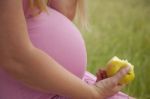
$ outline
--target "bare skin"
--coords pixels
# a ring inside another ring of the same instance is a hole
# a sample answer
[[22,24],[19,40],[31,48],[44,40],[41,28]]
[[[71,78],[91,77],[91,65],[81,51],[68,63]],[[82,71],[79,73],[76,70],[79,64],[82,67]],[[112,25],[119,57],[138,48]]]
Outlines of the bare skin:
[[60,12],[68,18],[68,19],[73,20],[75,16],[77,3],[77,0],[51,0],[49,4],[50,6]]
[[[85,83],[80,79],[65,69],[59,64],[51,57],[49,56],[41,50],[32,45],[32,44],[29,38],[25,20],[22,7],[22,1],[20,0],[1,0],[0,3],[0,14],[1,12],[0,21],[0,68],[4,70],[17,80],[21,82],[27,86],[32,88],[36,90],[43,91],[47,93],[51,92],[51,91],[56,93],[59,94],[69,96],[75,99],[104,99],[104,98],[112,95],[119,91],[122,87],[123,86],[118,86],[118,82],[124,75],[128,73],[129,69],[130,68],[125,68],[120,70],[115,76],[98,82],[94,85],[90,86]],[[69,86],[63,86],[65,85],[71,85]]]
[[[106,73],[106,69],[104,67],[103,69],[99,69],[97,73],[96,74],[97,79],[96,82],[103,80],[108,78]],[[130,97],[127,98],[132,99],[136,99],[136,98],[128,96]]]

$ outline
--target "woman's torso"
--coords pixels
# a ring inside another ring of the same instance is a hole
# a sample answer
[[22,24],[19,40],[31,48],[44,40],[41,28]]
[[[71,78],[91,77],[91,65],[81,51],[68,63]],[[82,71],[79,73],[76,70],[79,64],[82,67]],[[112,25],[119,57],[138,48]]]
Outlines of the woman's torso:
[[[65,68],[77,76],[81,78],[82,78],[83,75],[85,71],[86,63],[86,51],[85,47],[84,42],[80,33],[77,28],[73,25],[71,21],[69,20],[64,16],[58,12],[50,8],[48,8],[48,14],[44,12],[43,12],[39,15],[33,18],[26,18],[27,25],[29,36],[30,39],[34,46],[42,50],[46,53],[53,58]],[[51,94],[48,94],[36,91],[29,88],[23,85],[14,79],[8,74],[4,71],[0,69],[0,99],[50,99]],[[27,16],[27,0],[23,1],[25,16]]]

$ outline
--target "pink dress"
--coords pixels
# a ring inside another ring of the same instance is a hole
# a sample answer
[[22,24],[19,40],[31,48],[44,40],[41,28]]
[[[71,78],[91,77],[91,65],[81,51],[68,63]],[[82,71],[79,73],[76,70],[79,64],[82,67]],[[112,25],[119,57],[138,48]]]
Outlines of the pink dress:
[[[29,37],[34,46],[42,50],[46,53],[52,57],[65,68],[69,71],[71,72],[78,77],[82,79],[87,83],[90,84],[94,84],[96,79],[93,75],[87,72],[86,71],[87,60],[85,44],[83,39],[79,31],[73,24],[73,23],[64,16],[58,12],[50,8],[48,8],[48,10],[49,14],[48,14],[44,12],[37,16],[33,18],[26,18],[28,17],[27,6],[27,0],[24,0],[23,3],[24,11],[26,19],[28,29]],[[50,93],[49,94],[40,92],[29,88],[11,77],[11,76],[4,71],[4,70],[0,69],[0,99],[70,99],[66,96],[62,96]],[[108,99],[128,99],[128,96],[122,93],[119,93]]]

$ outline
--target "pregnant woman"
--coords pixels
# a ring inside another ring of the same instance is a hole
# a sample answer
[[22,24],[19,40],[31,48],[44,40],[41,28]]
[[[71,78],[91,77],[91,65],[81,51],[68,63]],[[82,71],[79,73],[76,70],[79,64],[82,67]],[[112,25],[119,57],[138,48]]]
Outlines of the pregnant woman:
[[0,99],[105,99],[109,97],[111,99],[130,99],[127,95],[121,93],[117,93],[124,85],[118,85],[118,81],[130,70],[129,66],[120,70],[115,76],[99,81],[95,83],[96,78],[86,71],[86,51],[83,39],[78,29],[73,25],[72,21],[76,13],[76,7],[79,6],[80,10],[83,10],[81,5],[83,4],[83,0],[20,0],[1,0],[0,3],[0,61]]

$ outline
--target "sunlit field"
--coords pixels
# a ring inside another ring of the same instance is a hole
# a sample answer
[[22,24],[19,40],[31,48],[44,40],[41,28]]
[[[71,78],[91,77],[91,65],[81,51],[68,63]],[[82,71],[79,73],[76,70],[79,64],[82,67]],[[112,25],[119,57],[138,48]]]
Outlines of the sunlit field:
[[135,71],[136,77],[134,81],[126,87],[123,91],[124,91],[130,95],[137,97],[137,99],[150,99],[150,1],[148,0],[88,0],[88,10],[90,21],[90,30],[88,31],[83,31],[83,36],[85,40],[88,54],[88,70],[94,74],[95,74],[97,70],[101,67],[104,67],[109,59],[114,56],[118,56],[122,59],[128,59],[128,61],[132,63],[135,67]]

